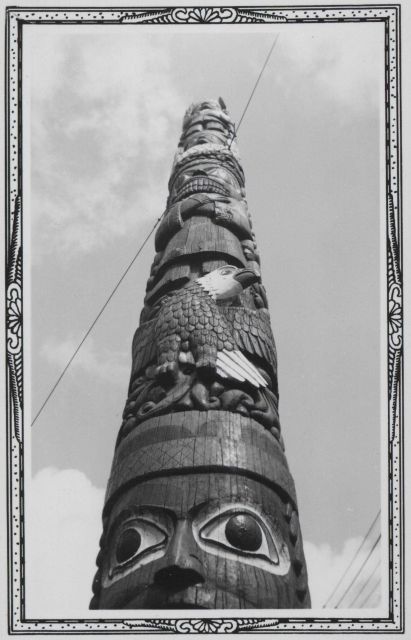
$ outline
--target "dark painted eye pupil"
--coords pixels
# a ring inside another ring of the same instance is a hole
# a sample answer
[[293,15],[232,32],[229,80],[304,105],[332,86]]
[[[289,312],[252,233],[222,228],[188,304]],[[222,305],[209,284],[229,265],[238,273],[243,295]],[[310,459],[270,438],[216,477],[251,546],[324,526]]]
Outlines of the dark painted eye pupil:
[[226,538],[231,545],[245,551],[257,551],[260,547],[262,543],[262,535],[261,528],[252,516],[242,514],[231,516],[226,525],[225,530]]
[[118,562],[123,562],[135,555],[139,548],[141,544],[141,537],[139,533],[134,529],[126,529],[121,535],[118,541],[116,551],[116,557]]

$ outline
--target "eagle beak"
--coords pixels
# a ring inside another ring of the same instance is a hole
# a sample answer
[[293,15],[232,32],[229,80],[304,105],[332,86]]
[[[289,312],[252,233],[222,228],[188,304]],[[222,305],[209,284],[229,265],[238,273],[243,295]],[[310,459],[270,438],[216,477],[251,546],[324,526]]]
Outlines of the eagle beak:
[[240,283],[243,289],[245,289],[251,285],[257,282],[261,282],[261,276],[251,269],[245,268],[235,273],[234,279]]

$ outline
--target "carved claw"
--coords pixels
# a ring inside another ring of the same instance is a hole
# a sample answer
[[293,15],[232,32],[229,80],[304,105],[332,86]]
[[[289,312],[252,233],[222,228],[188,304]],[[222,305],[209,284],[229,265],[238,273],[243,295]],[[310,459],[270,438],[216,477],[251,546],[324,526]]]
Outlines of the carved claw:
[[194,383],[191,393],[191,397],[194,402],[194,406],[198,408],[203,410],[216,409],[220,407],[220,402],[219,398],[210,396],[209,391],[205,385],[200,382]]
[[190,351],[186,352],[182,351],[179,355],[178,360],[181,366],[181,369],[184,374],[188,374],[192,372],[195,367],[195,361],[193,356],[191,352]]
[[160,365],[156,368],[156,375],[157,379],[164,381],[170,382],[174,384],[177,382],[179,371],[179,367],[177,362],[167,362]]

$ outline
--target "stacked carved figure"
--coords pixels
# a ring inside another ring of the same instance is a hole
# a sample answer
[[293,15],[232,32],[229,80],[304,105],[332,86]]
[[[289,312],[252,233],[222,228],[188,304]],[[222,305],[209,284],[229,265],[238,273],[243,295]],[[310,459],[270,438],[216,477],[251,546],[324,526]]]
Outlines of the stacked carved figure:
[[171,174],[167,206],[155,238],[156,253],[149,278],[139,326],[133,339],[131,379],[105,500],[103,525],[90,608],[147,609],[196,609],[308,608],[310,600],[294,484],[285,457],[278,413],[277,359],[264,287],[261,282],[260,263],[245,194],[244,176],[235,140],[235,128],[221,99],[192,105],[184,117],[183,130]]

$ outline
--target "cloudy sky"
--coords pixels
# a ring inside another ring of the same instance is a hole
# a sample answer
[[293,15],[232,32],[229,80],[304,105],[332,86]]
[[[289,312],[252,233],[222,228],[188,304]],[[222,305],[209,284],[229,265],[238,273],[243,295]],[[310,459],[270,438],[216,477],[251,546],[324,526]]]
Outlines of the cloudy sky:
[[[257,238],[279,357],[280,414],[287,456],[295,480],[314,606],[321,607],[343,572],[380,507],[382,414],[380,308],[380,145],[383,98],[383,25],[358,24],[237,26],[228,30],[224,27],[60,26],[24,27],[24,110],[30,135],[26,135],[26,163],[32,163],[25,194],[31,225],[31,392],[33,418],[65,364],[166,204],[167,183],[185,109],[194,101],[223,96],[234,120],[238,121],[276,33],[281,35],[239,132],[239,145],[246,177],[247,196]],[[31,431],[31,476],[27,496],[27,607],[37,615],[72,615],[87,609],[99,538],[101,508],[128,385],[132,336],[138,321],[155,245],[150,240]],[[55,585],[56,561],[63,579]],[[378,592],[367,606],[378,605]]]

